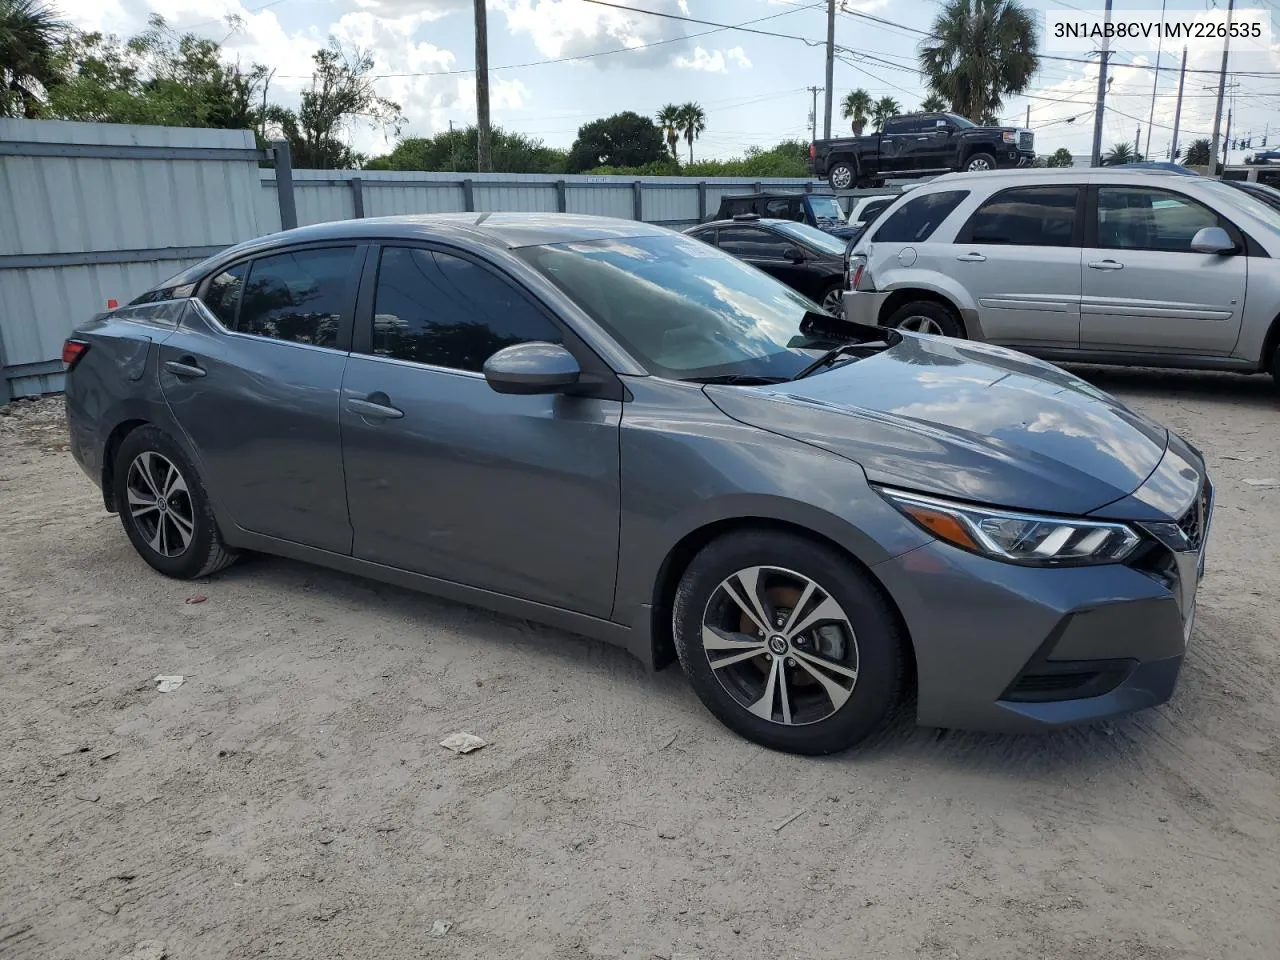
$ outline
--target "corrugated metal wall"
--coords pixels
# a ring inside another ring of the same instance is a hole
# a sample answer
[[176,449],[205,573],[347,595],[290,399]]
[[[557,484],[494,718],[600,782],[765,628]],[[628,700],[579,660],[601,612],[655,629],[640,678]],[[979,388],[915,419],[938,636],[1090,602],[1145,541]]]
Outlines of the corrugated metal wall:
[[[0,397],[34,395],[61,389],[60,345],[73,328],[115,299],[122,303],[222,247],[282,229],[281,202],[274,170],[262,168],[252,132],[0,119]],[[805,189],[809,181],[709,179],[701,182],[675,177],[622,178],[583,176],[373,171],[292,171],[297,225],[374,216],[471,211],[559,211],[644,220],[681,229],[716,211],[722,195],[750,192],[762,188]]]

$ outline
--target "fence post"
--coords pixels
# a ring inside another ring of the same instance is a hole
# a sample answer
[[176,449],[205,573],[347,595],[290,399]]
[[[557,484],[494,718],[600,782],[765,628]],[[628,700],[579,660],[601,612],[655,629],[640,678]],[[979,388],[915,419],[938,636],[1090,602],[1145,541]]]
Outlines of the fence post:
[[349,181],[352,191],[353,197],[355,218],[366,218],[361,177],[355,177]]
[[12,398],[12,393],[8,376],[8,370],[5,360],[5,353],[3,343],[3,334],[0,332],[0,406],[7,405]]
[[297,216],[293,185],[290,148],[287,140],[274,140],[272,144],[275,163],[276,185],[281,226],[282,231],[297,228]]
[[707,185],[705,181],[698,181],[697,186],[698,210],[698,218],[699,222],[705,221],[707,217]]
[[562,179],[555,182],[557,210],[562,213],[567,212],[567,190],[566,181]]
[[642,201],[643,195],[643,182],[637,179],[633,183],[633,219],[640,221],[643,219],[643,205]]
[[806,181],[804,188],[804,192],[807,194],[811,194],[813,191],[813,185],[812,181]]
[[763,192],[763,182],[757,181],[754,185],[754,192],[759,193]]
[[473,181],[465,178],[462,182],[464,205],[465,212],[474,212],[475,209],[474,204]]

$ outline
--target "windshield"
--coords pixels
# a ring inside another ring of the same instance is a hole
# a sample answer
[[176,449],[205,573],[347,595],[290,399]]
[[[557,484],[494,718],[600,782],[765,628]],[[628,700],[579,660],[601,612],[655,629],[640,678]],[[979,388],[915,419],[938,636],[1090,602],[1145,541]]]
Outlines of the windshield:
[[960,129],[972,128],[976,126],[973,122],[966,118],[955,114],[945,114]]
[[845,219],[844,212],[834,196],[811,196],[809,202],[814,215],[818,219],[835,220],[843,223]]
[[814,359],[812,351],[832,344],[800,332],[806,313],[822,311],[815,303],[751,266],[694,239],[676,234],[555,244],[525,248],[518,253],[570,297],[652,373],[671,378],[692,380],[728,376],[791,378]]
[[835,237],[821,230],[806,224],[795,222],[783,222],[773,225],[777,231],[794,239],[804,245],[826,254],[837,256],[843,256],[847,248],[847,240]]
[[[1225,207],[1243,212],[1264,224],[1272,232],[1280,236],[1280,212],[1262,200],[1241,189],[1227,185],[1219,181],[1205,178],[1201,185],[1213,195],[1215,199]],[[1230,209],[1221,211],[1230,216]]]

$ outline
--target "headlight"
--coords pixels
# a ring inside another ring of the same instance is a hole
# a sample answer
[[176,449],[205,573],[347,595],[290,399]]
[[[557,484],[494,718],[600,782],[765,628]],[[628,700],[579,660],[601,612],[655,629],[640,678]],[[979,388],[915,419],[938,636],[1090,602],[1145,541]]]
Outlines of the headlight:
[[1016,131],[1003,131],[1003,141],[1007,143],[1012,143],[1016,141]]
[[937,538],[965,550],[1007,562],[1043,566],[1104,564],[1122,561],[1139,544],[1140,538],[1129,526],[1119,523],[1036,515],[963,504],[888,488],[877,488],[878,492],[905,515]]

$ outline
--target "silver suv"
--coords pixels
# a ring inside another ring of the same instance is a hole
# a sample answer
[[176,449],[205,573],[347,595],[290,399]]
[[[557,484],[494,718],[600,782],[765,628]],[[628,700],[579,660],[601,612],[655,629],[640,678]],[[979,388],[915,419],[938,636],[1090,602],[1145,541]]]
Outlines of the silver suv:
[[850,320],[1004,344],[1050,360],[1274,373],[1280,381],[1280,213],[1246,193],[1209,178],[1102,168],[947,174],[901,198],[880,217],[853,250],[845,309]]

